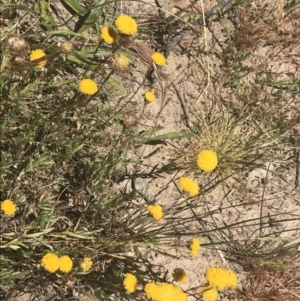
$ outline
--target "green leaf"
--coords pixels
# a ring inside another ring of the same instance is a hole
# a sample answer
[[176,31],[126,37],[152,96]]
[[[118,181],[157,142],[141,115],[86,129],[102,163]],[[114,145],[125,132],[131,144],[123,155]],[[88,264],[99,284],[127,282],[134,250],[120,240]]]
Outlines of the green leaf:
[[93,236],[89,236],[94,234],[93,233],[93,232],[76,231],[76,232],[65,231],[63,232],[62,233],[62,234],[72,237],[84,239],[93,239]]
[[102,12],[104,7],[104,5],[103,5],[105,1],[101,0],[94,6],[96,7],[88,11],[86,11],[85,15],[76,23],[75,27],[75,31],[79,33],[81,33],[85,31],[89,28],[95,26],[97,27],[99,18],[99,16]]
[[61,0],[63,4],[64,4],[70,9],[77,14],[84,14],[86,11],[86,9],[75,0]]
[[16,245],[10,245],[9,247],[14,250],[16,251],[17,250],[21,248],[20,246]]
[[175,139],[188,138],[192,138],[196,137],[196,135],[190,132],[171,132],[169,133],[168,133],[156,136],[149,139],[150,141],[153,140],[158,140]]
[[53,31],[48,32],[49,36],[63,36],[67,37],[71,36],[82,37],[82,34],[78,33],[68,30],[53,30]]
[[25,234],[24,237],[29,238],[36,238],[42,236],[51,232],[55,229],[53,228],[48,228],[46,229],[42,232],[38,232],[29,234]]
[[163,127],[159,125],[151,127],[147,130],[148,131],[143,132],[143,136],[151,136],[156,132],[163,129]]
[[41,17],[41,24],[45,26],[48,29],[52,29],[57,27],[56,23],[52,15],[48,9],[48,2],[44,0],[39,0],[34,6],[34,11],[37,15]]

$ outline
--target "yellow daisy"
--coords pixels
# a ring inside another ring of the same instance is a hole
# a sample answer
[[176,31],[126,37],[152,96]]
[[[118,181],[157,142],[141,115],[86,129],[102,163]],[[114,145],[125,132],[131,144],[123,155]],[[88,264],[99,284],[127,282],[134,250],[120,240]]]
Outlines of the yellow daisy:
[[158,52],[154,52],[156,53],[153,53],[151,57],[154,63],[159,66],[163,66],[166,65],[166,58],[163,56],[164,55]]
[[96,83],[96,82],[91,79],[84,79],[80,81],[79,86],[79,91],[83,93],[84,94],[89,95],[93,95],[98,92],[98,87]]
[[116,42],[118,36],[116,31],[112,28],[108,26],[106,26],[101,29],[101,36],[104,41],[108,44],[112,44]]
[[[44,51],[41,49],[35,49],[37,50],[33,50],[30,55],[30,61],[34,61],[42,58],[46,55]],[[41,68],[42,68],[46,65],[47,61],[46,59],[44,60],[42,60],[38,62],[37,66]]]
[[86,257],[84,257],[83,261],[80,266],[81,266],[81,267],[83,271],[84,272],[88,272],[92,266],[93,262],[91,259],[92,258]]
[[144,288],[145,293],[146,293],[148,299],[151,299],[155,301],[187,301],[187,294],[179,287],[169,283],[155,283],[151,282],[153,283],[147,283]]
[[137,31],[137,24],[135,20],[131,17],[127,15],[122,15],[118,17],[115,22],[117,29],[122,33],[128,35],[134,35]]
[[206,286],[206,290],[204,290],[202,296],[204,300],[205,301],[213,301],[217,300],[218,296],[218,292],[216,288],[212,287],[211,288],[207,287]]
[[132,293],[136,291],[137,284],[138,282],[136,276],[130,273],[127,273],[125,276],[123,283],[124,287],[128,293]]
[[17,207],[16,209],[16,204],[11,200],[7,199],[1,202],[1,209],[4,213],[6,215],[11,215],[15,214]]
[[149,91],[145,93],[145,99],[149,102],[153,102],[154,101],[156,97],[154,93]]
[[48,271],[48,272],[53,273],[54,273],[59,269],[60,265],[60,261],[57,255],[53,253],[48,253],[44,255],[41,261],[41,263],[42,267]]
[[225,289],[236,289],[238,282],[237,275],[231,270],[218,267],[209,267],[206,271],[206,278],[210,286],[214,287],[219,290],[221,291]]
[[181,177],[179,180],[179,184],[181,189],[184,191],[188,192],[190,197],[197,196],[195,195],[199,194],[199,187],[198,183],[193,180],[193,179],[186,177]]
[[154,219],[158,221],[162,219],[163,215],[163,210],[161,205],[157,204],[153,205],[148,205],[147,208],[148,212],[152,215]]
[[200,249],[200,240],[197,238],[193,238],[192,241],[190,248],[190,253],[192,257],[195,257],[198,253]]
[[204,150],[200,151],[197,157],[197,163],[198,167],[204,171],[208,172],[212,171],[217,167],[218,163],[218,159],[217,155],[214,151],[210,150]]
[[64,255],[59,258],[59,270],[64,273],[68,273],[72,270],[73,264],[72,260],[68,255]]

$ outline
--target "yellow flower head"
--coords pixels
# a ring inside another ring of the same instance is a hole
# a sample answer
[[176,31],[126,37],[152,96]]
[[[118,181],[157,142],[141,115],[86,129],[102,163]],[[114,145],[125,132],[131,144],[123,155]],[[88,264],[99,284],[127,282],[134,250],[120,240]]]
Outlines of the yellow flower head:
[[149,91],[145,93],[145,99],[149,102],[153,102],[155,99],[156,98],[154,93]]
[[44,255],[41,261],[41,263],[42,267],[48,271],[48,272],[53,273],[54,273],[59,269],[60,265],[60,261],[57,255],[53,253],[48,253]]
[[193,238],[192,241],[190,248],[190,253],[192,257],[195,257],[198,253],[200,249],[200,242],[198,238]]
[[182,190],[188,192],[190,197],[196,196],[199,192],[199,185],[193,179],[186,177],[181,177],[179,180],[179,184]]
[[1,202],[1,209],[4,213],[6,215],[11,215],[15,214],[16,210],[16,206],[14,202],[11,200],[7,199]]
[[83,271],[84,272],[88,272],[92,266],[93,262],[91,259],[92,258],[86,257],[84,257],[83,261],[80,266],[81,266],[81,267]]
[[144,288],[144,290],[148,298],[150,299],[150,298],[154,300],[158,300],[159,296],[159,288],[157,284],[153,283],[147,283]]
[[84,94],[89,95],[93,95],[98,92],[98,87],[96,83],[96,82],[91,79],[82,79],[79,84],[79,91],[83,93]]
[[217,155],[214,151],[210,150],[202,150],[198,155],[197,159],[197,163],[198,167],[204,171],[205,171],[209,172],[214,170],[217,167],[218,163],[218,159]]
[[153,283],[147,283],[144,289],[148,298],[153,300],[156,301],[175,301],[173,300],[180,301],[185,301],[187,300],[187,296],[185,292],[183,292],[181,288],[172,284],[166,283],[161,283],[157,284]]
[[115,53],[111,55],[109,59],[109,63],[112,69],[118,73],[121,74],[129,70],[130,64],[130,59],[126,56],[122,54],[116,53]]
[[112,44],[116,42],[118,35],[116,31],[112,28],[108,26],[106,26],[101,29],[101,36],[104,41],[108,44]]
[[211,288],[207,287],[206,286],[206,290],[204,290],[202,296],[204,300],[205,301],[213,301],[217,300],[218,296],[218,292],[216,288],[212,287]]
[[[46,55],[44,51],[41,49],[35,49],[37,50],[33,50],[30,55],[30,61],[34,61],[42,58]],[[46,58],[45,60],[39,61],[38,66],[38,67],[42,68],[46,65],[47,61]]]
[[158,221],[162,219],[163,215],[163,210],[161,205],[157,204],[153,205],[148,205],[147,208],[148,212],[152,215],[154,219]]
[[64,273],[68,273],[72,270],[73,264],[72,260],[68,255],[64,255],[59,258],[59,267],[60,271]]
[[134,35],[137,31],[137,24],[135,20],[131,17],[127,15],[122,15],[118,17],[115,22],[117,29],[122,33],[128,35]]
[[186,273],[185,272],[182,268],[176,268],[175,270],[174,268],[172,275],[175,281],[179,282],[180,283],[186,283],[187,279],[188,278]]
[[214,287],[219,290],[230,289],[236,289],[238,281],[236,274],[232,271],[228,269],[225,269],[217,267],[209,267],[206,271],[206,278],[210,286]]
[[161,53],[157,52],[153,53],[151,57],[154,63],[159,66],[163,66],[166,65],[166,59]]
[[125,276],[123,283],[124,288],[125,288],[128,293],[132,293],[136,291],[137,284],[138,282],[136,276],[130,273],[127,273]]

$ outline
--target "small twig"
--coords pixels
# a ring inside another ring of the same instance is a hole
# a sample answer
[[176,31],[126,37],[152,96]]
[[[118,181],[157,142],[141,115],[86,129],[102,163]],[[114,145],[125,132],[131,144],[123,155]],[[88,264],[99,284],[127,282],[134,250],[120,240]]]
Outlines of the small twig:
[[299,173],[300,168],[299,159],[300,161],[299,155],[299,151],[296,151],[295,149],[295,153],[296,167],[296,172],[295,183],[295,187],[296,189],[299,185],[299,175],[300,171]]
[[[201,97],[204,92],[205,94],[207,90],[210,85],[210,68],[209,61],[207,58],[207,84],[205,88],[203,90],[197,99],[195,103],[197,104],[197,103]],[[204,29],[204,36],[205,46],[205,50],[206,52],[208,47],[207,40],[207,34],[206,29],[207,31],[206,25],[204,9],[203,0],[201,0],[202,12],[203,21]]]
[[[263,229],[262,224],[263,226],[262,217],[263,206],[265,191],[266,185],[264,185],[263,192],[262,191],[262,196],[260,204],[260,225],[259,234],[261,237],[262,233],[262,227]],[[270,165],[270,163],[268,163],[267,172],[265,178],[266,181],[268,176]]]
[[[192,212],[195,218],[199,223],[205,231],[209,231],[208,230],[206,226],[206,225],[202,219],[198,217],[196,213],[194,212],[193,208],[190,207],[190,209]],[[230,266],[229,265],[222,251],[214,247],[214,248],[217,252],[223,262],[228,266]],[[208,238],[211,244],[214,244],[214,242],[211,236],[209,235],[207,235]],[[187,201],[186,203],[188,204]],[[212,218],[214,219],[213,216]]]
[[184,101],[181,96],[180,92],[179,91],[174,83],[171,84],[175,91],[180,102],[182,110],[184,114],[184,118],[185,124],[188,128],[192,130],[192,125],[191,127],[190,121],[186,108]]

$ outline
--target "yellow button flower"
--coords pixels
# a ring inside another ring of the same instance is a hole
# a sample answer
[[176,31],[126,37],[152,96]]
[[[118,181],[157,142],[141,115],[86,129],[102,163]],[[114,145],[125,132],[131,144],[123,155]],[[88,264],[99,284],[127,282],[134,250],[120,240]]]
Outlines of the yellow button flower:
[[122,15],[118,17],[115,22],[117,29],[122,33],[128,35],[134,35],[137,31],[137,24],[135,20],[131,17],[127,15]]
[[[33,50],[30,55],[30,61],[34,61],[42,58],[46,55],[44,51],[41,49],[35,49],[37,50]],[[42,68],[46,65],[47,61],[46,59],[44,60],[42,60],[37,63],[38,68],[39,67]]]
[[81,267],[83,271],[84,272],[88,272],[92,266],[93,262],[91,259],[92,258],[86,257],[84,257],[82,264],[81,262]]
[[157,204],[153,205],[148,205],[147,208],[148,212],[152,215],[154,219],[158,221],[162,219],[163,215],[163,210],[161,205]]
[[149,102],[153,102],[155,99],[156,98],[154,93],[149,91],[145,93],[145,99]]
[[130,273],[127,273],[125,276],[123,283],[124,287],[128,293],[132,293],[136,291],[137,284],[138,282],[136,276]]
[[57,255],[53,253],[48,253],[44,255],[41,261],[41,263],[42,267],[48,271],[48,272],[53,273],[54,273],[59,269],[60,265],[60,261]]
[[108,44],[112,44],[116,42],[118,36],[116,31],[112,28],[108,26],[106,26],[101,29],[101,36],[104,41]]
[[205,301],[213,301],[217,300],[218,296],[218,292],[216,288],[212,287],[213,288],[208,288],[204,291],[203,292],[202,296],[204,300]]
[[1,209],[4,213],[6,215],[11,215],[15,214],[16,210],[17,209],[15,203],[11,200],[7,199],[1,202]]
[[83,93],[84,94],[89,95],[93,95],[98,92],[98,87],[96,83],[96,82],[91,79],[82,79],[79,84],[79,91]]
[[157,283],[159,284],[153,283],[147,283],[145,286],[144,290],[147,296],[147,298],[151,299],[155,301],[175,301],[173,300],[180,301],[186,301],[187,299],[187,294],[179,287],[169,283]]
[[179,282],[180,283],[186,283],[187,279],[188,278],[186,273],[185,272],[182,268],[176,268],[175,270],[174,268],[172,275],[175,281]]
[[225,269],[217,267],[209,267],[206,271],[206,278],[210,286],[214,287],[219,290],[221,291],[225,289],[236,289],[238,282],[238,280],[236,274],[232,271],[228,269]]
[[157,52],[153,53],[151,57],[154,63],[159,66],[163,66],[166,65],[166,59],[161,53]]
[[197,163],[198,167],[204,171],[208,172],[212,171],[217,167],[218,163],[218,159],[217,155],[214,151],[210,150],[202,150],[198,155],[197,159]]
[[200,249],[200,240],[197,238],[193,238],[192,241],[190,248],[190,253],[192,257],[195,257],[198,253]]
[[59,258],[59,270],[64,273],[68,273],[72,270],[73,264],[72,260],[68,255],[64,255]]
[[189,194],[190,197],[196,196],[199,192],[199,185],[193,179],[186,177],[181,177],[179,180],[179,184],[181,189]]

